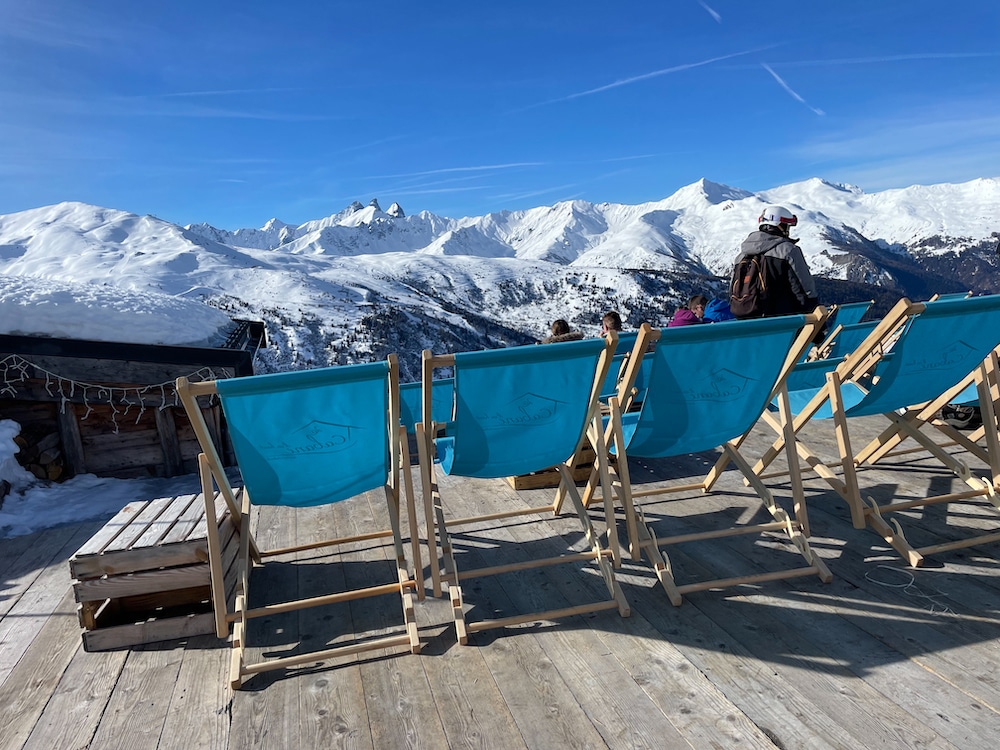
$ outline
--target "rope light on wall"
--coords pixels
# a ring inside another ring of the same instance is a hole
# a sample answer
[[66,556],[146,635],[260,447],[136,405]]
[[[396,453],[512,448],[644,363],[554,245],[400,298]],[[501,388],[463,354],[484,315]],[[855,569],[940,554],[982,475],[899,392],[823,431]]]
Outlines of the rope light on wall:
[[[18,391],[17,386],[31,379],[41,379],[40,374],[45,376],[44,388],[51,399],[59,400],[61,413],[65,413],[67,404],[79,393],[87,412],[79,420],[85,421],[94,410],[90,400],[108,403],[112,410],[112,420],[115,435],[119,433],[119,418],[125,419],[134,405],[140,409],[134,424],[138,424],[147,409],[145,402],[147,397],[159,398],[159,410],[181,406],[178,395],[174,389],[174,380],[149,385],[124,387],[95,384],[69,378],[50,371],[18,355],[12,354],[0,358],[0,396],[16,398]],[[210,367],[201,367],[186,376],[191,381],[213,380],[228,377],[225,373],[220,374]],[[33,376],[31,370],[38,374]]]

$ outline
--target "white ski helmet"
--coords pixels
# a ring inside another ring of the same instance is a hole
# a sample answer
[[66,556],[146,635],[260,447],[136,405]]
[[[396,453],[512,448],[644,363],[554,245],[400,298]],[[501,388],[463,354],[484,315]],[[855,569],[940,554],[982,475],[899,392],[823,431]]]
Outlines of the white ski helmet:
[[797,219],[796,215],[783,206],[775,205],[768,205],[762,211],[758,219],[758,225],[766,225],[775,226],[786,225],[790,227],[797,225]]

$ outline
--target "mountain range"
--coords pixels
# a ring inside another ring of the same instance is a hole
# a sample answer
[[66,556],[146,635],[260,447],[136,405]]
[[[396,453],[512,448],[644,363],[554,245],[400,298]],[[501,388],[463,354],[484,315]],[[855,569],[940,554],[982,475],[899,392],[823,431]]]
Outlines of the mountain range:
[[[151,216],[71,202],[0,216],[0,300],[25,302],[25,285],[59,285],[58,295],[49,288],[46,303],[59,295],[92,295],[99,286],[105,301],[117,293],[153,295],[206,304],[233,317],[264,320],[271,345],[257,354],[260,372],[370,360],[398,351],[404,379],[418,378],[420,350],[458,351],[528,343],[547,335],[549,322],[561,316],[588,335],[596,335],[602,313],[617,308],[629,327],[647,321],[662,326],[692,292],[723,297],[740,242],[755,226],[761,208],[770,202],[786,206],[800,217],[795,233],[818,283],[822,303],[875,298],[881,311],[902,295],[917,299],[951,291],[999,292],[1000,179],[984,178],[961,184],[919,186],[868,194],[857,187],[813,179],[755,193],[702,179],[659,201],[635,205],[571,201],[525,210],[454,219],[421,212],[408,216],[397,202],[384,212],[376,199],[297,226],[272,219],[259,229],[224,230],[207,224],[180,226]],[[0,321],[0,332],[53,335],[52,330],[32,330],[31,315],[18,315],[17,327]],[[192,323],[191,341],[203,341],[205,326]],[[128,325],[121,325],[120,339],[132,340]],[[203,308],[207,320],[219,313]]]

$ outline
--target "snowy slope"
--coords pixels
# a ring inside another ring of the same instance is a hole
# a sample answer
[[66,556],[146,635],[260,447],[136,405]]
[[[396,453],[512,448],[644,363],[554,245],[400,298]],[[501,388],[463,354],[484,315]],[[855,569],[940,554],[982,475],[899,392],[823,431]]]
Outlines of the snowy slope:
[[[421,348],[456,350],[522,343],[543,337],[551,320],[561,317],[592,333],[605,309],[619,309],[633,326],[642,320],[662,325],[691,292],[720,294],[738,248],[765,203],[782,202],[800,216],[796,234],[815,274],[897,287],[914,273],[941,278],[931,265],[939,257],[950,273],[962,257],[974,255],[981,278],[996,279],[994,209],[1000,202],[1000,179],[982,179],[960,185],[917,187],[868,195],[858,188],[813,179],[756,194],[702,179],[659,201],[633,205],[573,201],[522,211],[453,219],[422,212],[408,217],[396,203],[385,213],[375,200],[295,227],[274,219],[259,229],[223,230],[206,225],[180,227],[151,216],[69,202],[0,217],[0,332],[30,332],[85,337],[103,310],[110,320],[144,306],[151,317],[124,321],[109,333],[131,341],[203,341],[215,336],[223,320],[218,313],[265,320],[274,348],[262,355],[264,370],[367,360],[397,350],[404,359],[404,372],[414,373]],[[59,299],[88,312],[57,321]],[[177,318],[193,321],[182,325],[156,323]]]

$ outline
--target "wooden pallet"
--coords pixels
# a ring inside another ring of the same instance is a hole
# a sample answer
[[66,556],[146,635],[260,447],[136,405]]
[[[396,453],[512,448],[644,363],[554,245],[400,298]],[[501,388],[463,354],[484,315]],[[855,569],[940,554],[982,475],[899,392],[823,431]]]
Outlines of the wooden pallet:
[[[560,482],[559,470],[554,467],[549,469],[522,475],[505,477],[508,484],[516,490],[522,490],[544,488],[553,488],[558,486]],[[574,481],[579,484],[588,481],[596,455],[590,447],[584,449],[580,462],[573,473]],[[614,461],[614,455],[610,458]]]
[[[216,632],[211,601],[211,590],[204,502],[201,494],[161,498],[128,504],[70,558],[69,562],[85,651],[97,651]],[[225,569],[229,570],[238,550],[235,528],[223,500],[219,496],[216,506]]]

